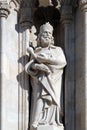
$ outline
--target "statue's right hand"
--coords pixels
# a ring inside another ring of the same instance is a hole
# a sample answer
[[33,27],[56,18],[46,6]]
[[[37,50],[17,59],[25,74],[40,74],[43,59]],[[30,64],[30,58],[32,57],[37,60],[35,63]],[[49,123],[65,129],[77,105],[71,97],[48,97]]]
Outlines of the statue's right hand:
[[34,51],[32,47],[28,47],[27,50],[27,52],[31,54],[32,53],[34,53]]
[[28,47],[30,48],[27,48],[27,52],[31,54],[32,56],[32,57],[36,59],[36,53],[35,55],[34,51],[32,47]]

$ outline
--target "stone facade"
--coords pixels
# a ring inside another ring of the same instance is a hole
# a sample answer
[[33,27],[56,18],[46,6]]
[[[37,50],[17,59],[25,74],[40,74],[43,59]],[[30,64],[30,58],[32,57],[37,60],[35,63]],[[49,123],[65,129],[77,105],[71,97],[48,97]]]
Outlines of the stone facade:
[[[57,45],[63,48],[66,56],[67,62],[67,66],[65,70],[63,82],[64,86],[62,95],[63,95],[62,103],[63,109],[63,121],[65,130],[86,130],[87,128],[87,71],[87,61],[86,63],[87,55],[87,0],[64,0],[66,1],[60,0],[53,0],[48,3],[44,3],[43,1],[31,0],[0,0],[0,130],[29,130],[29,121],[30,109],[31,103],[30,105],[31,95],[31,89],[28,75],[25,72],[24,68],[29,59],[28,54],[26,50],[29,45],[29,41],[34,41],[35,39],[32,40],[32,36],[36,38],[36,31],[32,25],[36,24],[38,31],[39,25],[39,18],[35,12],[41,4],[45,4],[45,9],[47,6],[46,4],[54,7],[54,13],[60,21],[57,25],[56,22],[56,17],[52,17],[54,25],[55,29],[54,34]],[[35,22],[34,24],[33,19],[34,13],[35,15]],[[60,17],[58,13],[55,9],[60,11]],[[48,15],[44,16],[44,20],[48,20],[46,19]],[[57,6],[57,2],[58,4],[60,6]],[[50,16],[48,19],[50,20]]]

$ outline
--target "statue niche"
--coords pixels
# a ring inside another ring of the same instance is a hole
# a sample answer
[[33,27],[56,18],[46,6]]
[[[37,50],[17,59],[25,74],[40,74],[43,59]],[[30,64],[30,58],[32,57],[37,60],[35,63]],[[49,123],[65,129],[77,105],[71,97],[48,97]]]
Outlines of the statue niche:
[[37,46],[34,50],[31,46],[27,50],[28,52],[31,56],[30,61],[26,64],[25,68],[26,72],[30,75],[31,84],[32,88],[31,109],[30,122],[30,130],[38,129],[39,130],[45,129],[48,130],[48,129],[52,130],[56,129],[57,130],[64,130],[63,125],[60,121],[60,111],[61,113],[60,104],[61,88],[62,80],[63,70],[66,65],[66,61],[65,56],[62,49],[59,47],[54,45],[53,28],[49,22],[44,23],[46,24],[41,25],[37,39]]

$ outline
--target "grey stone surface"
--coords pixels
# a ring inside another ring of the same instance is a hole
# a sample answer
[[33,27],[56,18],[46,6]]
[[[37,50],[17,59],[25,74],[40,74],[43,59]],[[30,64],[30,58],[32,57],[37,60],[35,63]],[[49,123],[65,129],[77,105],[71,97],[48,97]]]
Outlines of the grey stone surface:
[[[65,70],[65,78],[64,82],[65,80],[64,85],[65,85],[64,92],[65,113],[65,129],[68,130],[70,130],[68,129],[74,130],[76,126],[75,125],[75,112],[76,114],[75,107],[75,54],[74,56],[75,52],[75,29],[74,31],[75,27],[74,29],[75,24],[73,20],[74,18],[72,14],[73,13],[70,5],[68,8],[67,4],[63,9],[62,13],[62,17],[61,18],[63,19],[61,19],[64,26],[64,47],[67,60],[67,66]],[[66,1],[66,3],[68,2],[70,1]]]
[[[26,51],[24,51],[24,47],[23,44],[26,46],[27,45],[23,43],[26,43],[25,37],[25,33],[23,34],[24,31],[20,32],[17,21],[17,12],[12,9],[10,9],[10,14],[7,19],[5,17],[1,17],[0,20],[0,89],[0,122],[1,120],[0,129],[2,130],[6,130],[4,129],[11,130],[23,130],[28,129],[29,114],[29,108],[28,93],[29,83],[28,78],[24,73],[23,63],[27,60],[24,60],[23,55],[26,55]],[[19,32],[21,33],[19,34],[18,34]],[[22,41],[24,40],[24,42]],[[21,39],[23,40],[20,40]],[[20,60],[21,59],[23,60]]]
[[[87,70],[86,72],[87,68],[87,61],[86,63],[87,57],[87,35],[86,37],[87,33],[87,12],[85,12],[85,9],[87,8],[84,8],[85,4],[84,5],[82,8],[83,11],[81,13],[81,8],[80,10],[78,9],[76,17],[76,23],[78,23],[76,27],[76,129],[83,130],[83,129],[86,130],[87,128],[87,105],[86,107],[87,103],[87,82],[86,84],[87,78]],[[83,20],[82,22],[79,18],[83,19]],[[82,4],[85,2],[83,1],[82,1],[83,3]]]

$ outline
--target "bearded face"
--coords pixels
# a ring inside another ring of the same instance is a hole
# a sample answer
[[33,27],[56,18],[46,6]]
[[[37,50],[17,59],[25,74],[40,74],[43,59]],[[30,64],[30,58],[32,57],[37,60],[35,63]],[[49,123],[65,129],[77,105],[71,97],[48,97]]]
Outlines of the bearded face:
[[52,42],[52,32],[51,32],[48,30],[44,30],[41,35],[41,40],[40,38],[41,42],[41,46],[43,47],[46,47],[50,45]]

